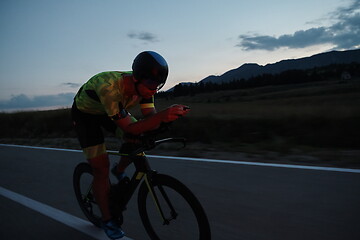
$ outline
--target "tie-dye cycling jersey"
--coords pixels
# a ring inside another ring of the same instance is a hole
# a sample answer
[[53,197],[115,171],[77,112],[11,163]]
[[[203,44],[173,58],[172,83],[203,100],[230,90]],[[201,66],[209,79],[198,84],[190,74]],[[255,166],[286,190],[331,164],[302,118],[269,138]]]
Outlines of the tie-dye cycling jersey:
[[140,96],[136,95],[130,95],[126,93],[126,82],[123,76],[127,74],[131,74],[133,72],[126,72],[110,71],[108,72],[103,72],[96,75],[89,79],[80,89],[75,98],[76,105],[79,110],[83,112],[97,115],[106,114],[110,117],[117,115],[123,107],[126,110],[140,103],[141,108],[154,108],[154,98],[144,99]]

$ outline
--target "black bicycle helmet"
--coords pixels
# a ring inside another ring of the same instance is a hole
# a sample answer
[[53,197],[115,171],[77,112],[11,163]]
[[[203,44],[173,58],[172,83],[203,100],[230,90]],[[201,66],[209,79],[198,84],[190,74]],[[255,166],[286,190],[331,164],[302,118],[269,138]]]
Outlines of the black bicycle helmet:
[[139,81],[143,83],[151,88],[158,90],[162,88],[166,81],[168,74],[168,67],[167,63],[163,57],[157,53],[152,51],[144,51],[137,55],[132,64],[133,76]]

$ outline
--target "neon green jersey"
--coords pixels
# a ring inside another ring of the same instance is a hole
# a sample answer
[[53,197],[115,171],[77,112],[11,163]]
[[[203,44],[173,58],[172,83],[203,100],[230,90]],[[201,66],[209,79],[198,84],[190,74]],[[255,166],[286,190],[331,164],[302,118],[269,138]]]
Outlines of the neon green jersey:
[[126,91],[126,82],[123,76],[128,74],[132,74],[132,72],[126,72],[111,71],[107,72],[103,72],[96,75],[89,79],[80,89],[75,98],[76,105],[79,110],[83,112],[97,115],[106,114],[111,117],[119,113],[122,108],[128,109],[140,103],[142,108],[149,108],[154,107],[154,98],[148,99],[142,99],[142,97],[138,95],[130,95],[124,91]]

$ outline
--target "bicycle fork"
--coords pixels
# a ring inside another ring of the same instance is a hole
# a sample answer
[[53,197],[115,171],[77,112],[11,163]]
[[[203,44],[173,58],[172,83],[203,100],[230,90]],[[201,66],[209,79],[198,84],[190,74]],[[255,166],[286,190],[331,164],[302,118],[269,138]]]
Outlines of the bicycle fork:
[[176,219],[178,215],[173,206],[169,198],[162,185],[157,185],[158,188],[163,198],[167,204],[170,209],[170,214],[171,214],[170,218],[166,218],[163,209],[162,209],[154,187],[153,181],[153,177],[157,175],[155,171],[152,171],[148,173],[144,173],[144,178],[149,192],[158,211],[163,221],[163,225],[169,225],[171,220]]

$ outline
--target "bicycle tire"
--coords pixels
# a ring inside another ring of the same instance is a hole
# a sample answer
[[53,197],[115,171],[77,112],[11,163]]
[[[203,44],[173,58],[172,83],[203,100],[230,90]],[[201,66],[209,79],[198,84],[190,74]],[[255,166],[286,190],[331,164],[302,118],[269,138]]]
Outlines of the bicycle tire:
[[86,177],[83,175],[87,174],[91,175],[91,180],[93,176],[93,175],[91,166],[87,163],[84,162],[77,165],[74,171],[73,176],[73,185],[76,197],[81,209],[88,220],[96,226],[101,228],[101,215],[99,214],[94,213],[94,208],[98,208],[98,207],[95,201],[91,188],[91,183],[87,184],[88,192],[86,196],[84,196],[82,191],[83,191],[81,184],[81,179]]
[[[151,181],[155,190],[160,186],[165,189],[167,194],[172,193],[178,197],[181,201],[185,200],[183,205],[189,205],[186,207],[195,216],[194,219],[196,218],[197,224],[192,224],[191,226],[195,226],[197,234],[194,239],[192,234],[191,237],[183,238],[182,234],[188,231],[187,227],[182,229],[183,233],[176,231],[172,234],[180,234],[181,239],[188,239],[211,240],[211,235],[210,226],[205,212],[202,206],[198,200],[195,196],[186,186],[176,179],[167,175],[159,174],[154,174]],[[160,237],[159,233],[154,229],[154,225],[150,219],[149,212],[147,205],[147,199],[149,195],[150,197],[148,186],[144,180],[139,190],[138,197],[138,208],[141,219],[146,231],[151,239],[153,240],[174,239],[174,235],[170,236],[164,236]],[[177,218],[181,218],[183,213],[179,211],[179,215],[173,220],[177,221]],[[177,205],[178,201],[170,200],[172,204]],[[161,207],[164,207],[165,203],[161,203]],[[158,231],[162,233],[162,229]],[[178,208],[175,205],[174,208]],[[177,224],[175,223],[169,223],[172,224]]]

